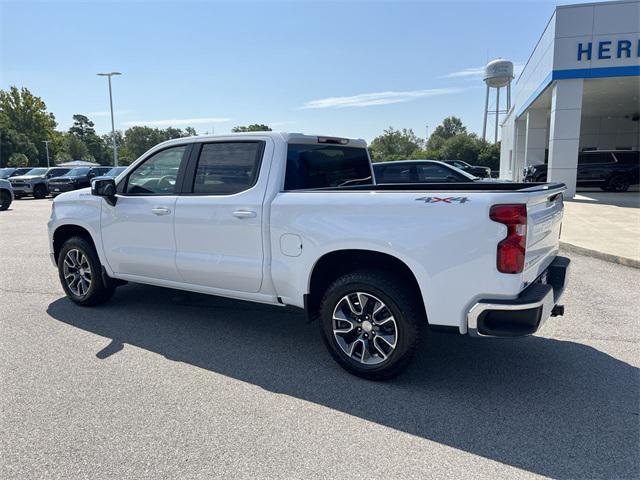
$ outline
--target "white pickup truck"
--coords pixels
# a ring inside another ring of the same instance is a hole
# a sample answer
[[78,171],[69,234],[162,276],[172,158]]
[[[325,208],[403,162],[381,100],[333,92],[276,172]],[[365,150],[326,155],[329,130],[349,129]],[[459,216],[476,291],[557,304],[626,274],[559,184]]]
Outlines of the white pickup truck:
[[376,184],[364,140],[266,132],[236,135],[192,137],[169,141],[152,148],[116,178],[97,179],[91,188],[65,193],[54,199],[49,225],[50,253],[68,298],[80,305],[96,305],[111,298],[117,285],[136,282],[275,305],[305,308],[309,318],[317,319],[328,350],[338,363],[352,373],[371,379],[389,378],[404,369],[417,346],[419,332],[434,329],[472,335],[513,337],[535,333],[549,316],[562,314],[563,307],[557,304],[565,286],[569,259],[557,256],[563,209],[563,184],[469,183]]

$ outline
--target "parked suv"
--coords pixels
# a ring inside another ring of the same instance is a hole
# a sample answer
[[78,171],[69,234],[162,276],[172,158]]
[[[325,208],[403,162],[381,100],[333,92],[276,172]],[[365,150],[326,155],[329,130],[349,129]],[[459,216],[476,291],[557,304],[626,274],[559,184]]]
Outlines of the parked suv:
[[56,167],[50,168],[34,168],[30,170],[24,175],[9,178],[14,191],[15,197],[18,198],[31,195],[37,199],[45,198],[49,192],[47,182],[51,179],[65,174],[71,170],[70,168]]
[[[631,185],[639,184],[640,170],[640,151],[622,150],[599,150],[582,152],[578,156],[577,187],[600,187],[603,191],[625,192]],[[532,165],[525,170],[525,181],[532,182],[547,182],[547,164]]]
[[60,193],[90,186],[91,179],[108,171],[110,167],[77,167],[72,169],[64,175],[58,176],[48,181],[48,191],[54,196]]
[[8,179],[12,177],[17,176],[23,175],[33,169],[33,167],[24,167],[18,168],[9,167],[0,169],[0,179]]

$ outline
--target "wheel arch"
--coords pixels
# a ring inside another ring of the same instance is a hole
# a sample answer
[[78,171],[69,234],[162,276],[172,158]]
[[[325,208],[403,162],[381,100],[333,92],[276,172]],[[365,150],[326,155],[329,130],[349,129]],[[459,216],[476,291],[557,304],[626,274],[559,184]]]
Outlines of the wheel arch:
[[56,264],[58,261],[59,254],[63,244],[70,238],[77,236],[82,237],[89,241],[93,248],[98,253],[97,247],[90,232],[86,228],[76,224],[64,224],[57,227],[53,234],[53,251]]
[[377,270],[394,275],[406,283],[411,292],[415,297],[419,311],[426,320],[427,316],[424,299],[416,276],[409,266],[402,260],[391,254],[369,249],[342,249],[324,253],[314,264],[309,277],[307,292],[304,303],[307,314],[311,319],[316,315],[323,295],[329,285],[339,277],[350,272],[363,269],[370,269]]

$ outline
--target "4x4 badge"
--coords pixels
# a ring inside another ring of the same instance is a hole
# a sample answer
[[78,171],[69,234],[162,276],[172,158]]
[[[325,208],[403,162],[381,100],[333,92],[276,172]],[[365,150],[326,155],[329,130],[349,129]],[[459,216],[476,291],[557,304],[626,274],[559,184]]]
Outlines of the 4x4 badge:
[[422,201],[425,203],[438,203],[440,202],[449,204],[455,202],[461,203],[465,203],[469,201],[468,197],[421,197],[416,199],[416,201]]

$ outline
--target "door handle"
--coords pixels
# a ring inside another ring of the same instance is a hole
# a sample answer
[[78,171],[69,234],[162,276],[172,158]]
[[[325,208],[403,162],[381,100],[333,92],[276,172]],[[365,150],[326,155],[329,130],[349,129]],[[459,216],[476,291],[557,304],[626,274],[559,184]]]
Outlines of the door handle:
[[238,210],[233,212],[233,216],[237,218],[243,219],[244,218],[254,218],[258,215],[255,211],[243,210]]
[[166,215],[172,212],[171,211],[171,210],[167,208],[163,207],[155,207],[151,209],[152,213],[156,215]]

